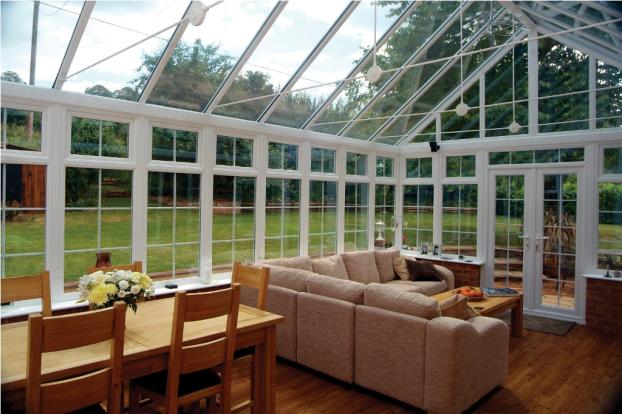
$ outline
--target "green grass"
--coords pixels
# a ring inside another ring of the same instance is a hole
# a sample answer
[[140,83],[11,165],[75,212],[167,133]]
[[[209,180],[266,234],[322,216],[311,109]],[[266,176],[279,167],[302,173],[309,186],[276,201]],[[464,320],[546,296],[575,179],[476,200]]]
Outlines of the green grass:
[[[252,260],[254,255],[254,215],[252,211],[242,211],[235,216],[224,214],[216,214],[213,221],[212,236],[213,242],[212,251],[213,267],[227,266],[234,260]],[[45,244],[45,225],[43,213],[20,214],[6,223],[6,253],[43,253]],[[267,239],[265,244],[266,258],[280,257],[283,250],[285,256],[295,256],[299,250],[299,215],[296,211],[287,213],[281,224],[280,212],[267,212],[266,223],[266,234],[275,238],[281,235],[294,237]],[[122,250],[112,250],[112,264],[130,263],[131,227],[131,213],[127,211],[103,211],[102,217],[101,249],[122,247]],[[97,213],[89,211],[72,211],[65,214],[65,250],[97,249]],[[172,243],[173,210],[150,210],[148,216],[148,245]],[[353,212],[347,212],[344,238],[346,250],[367,248],[366,228],[367,218],[363,213],[356,217]],[[200,219],[198,210],[176,210],[176,242],[194,242],[199,240]],[[44,253],[26,257],[11,257],[4,260],[4,274],[10,276],[35,273],[44,268]],[[517,237],[523,232],[516,219],[508,221],[499,216],[495,225],[497,245],[520,248],[522,241]],[[65,280],[77,280],[87,268],[95,264],[95,252],[65,254]],[[166,272],[172,268],[173,252],[170,247],[149,247],[147,255],[149,272]],[[622,225],[600,224],[599,229],[601,242],[599,248],[622,250]],[[176,269],[198,269],[199,244],[185,246],[177,246],[175,254]],[[310,211],[309,234],[321,233],[323,229],[335,229],[336,213],[333,209],[322,214],[317,211]],[[309,236],[309,254],[319,255],[323,247],[324,255],[334,253],[336,246],[336,235]],[[406,226],[429,230],[431,239],[432,213],[420,213],[418,225],[415,214],[407,212],[403,215]],[[460,231],[477,232],[476,215],[468,214],[460,217]],[[443,216],[443,231],[456,231],[458,227],[458,214],[446,212]],[[407,230],[408,244],[412,244],[412,232]],[[230,242],[234,235],[240,241]]]

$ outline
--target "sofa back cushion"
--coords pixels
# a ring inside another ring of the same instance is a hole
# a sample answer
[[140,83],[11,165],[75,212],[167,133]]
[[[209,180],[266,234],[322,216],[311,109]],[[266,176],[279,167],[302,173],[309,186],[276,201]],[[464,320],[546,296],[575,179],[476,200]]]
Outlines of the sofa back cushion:
[[270,264],[270,265],[286,267],[296,269],[300,269],[305,270],[311,272],[313,271],[311,258],[308,256],[298,256],[300,257],[286,258],[272,259],[260,261],[259,260],[258,264]]
[[369,283],[380,283],[380,277],[376,263],[374,251],[361,251],[359,252],[350,252],[341,254],[344,263],[347,271],[349,280],[350,280],[366,284]]
[[323,275],[328,276],[339,279],[348,279],[348,274],[344,263],[340,255],[335,255],[329,257],[316,259],[312,260],[313,272]]
[[308,277],[318,275],[314,273],[306,270],[273,265],[264,263],[258,264],[258,265],[270,268],[269,280],[269,284],[301,292],[306,290],[306,281]]
[[419,317],[426,319],[431,319],[440,316],[440,309],[437,301],[420,293],[400,291],[386,285],[371,283],[365,287],[364,300],[365,305]]
[[399,249],[395,248],[384,250],[374,250],[376,264],[378,269],[381,284],[393,280],[397,277],[393,267],[393,260],[400,255]]
[[314,294],[332,298],[349,302],[356,304],[363,304],[363,300],[365,288],[364,284],[353,281],[318,275],[316,276],[307,278],[306,283],[307,292]]

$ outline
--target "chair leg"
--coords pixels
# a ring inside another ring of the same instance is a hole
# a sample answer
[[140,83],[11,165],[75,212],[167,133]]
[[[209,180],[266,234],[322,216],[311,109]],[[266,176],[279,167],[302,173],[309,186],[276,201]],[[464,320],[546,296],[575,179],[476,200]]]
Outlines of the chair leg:
[[135,414],[139,413],[140,403],[140,398],[139,393],[133,381],[130,381],[129,392],[129,413],[131,414]]
[[200,414],[200,401],[193,403],[190,408],[190,413],[193,414]]

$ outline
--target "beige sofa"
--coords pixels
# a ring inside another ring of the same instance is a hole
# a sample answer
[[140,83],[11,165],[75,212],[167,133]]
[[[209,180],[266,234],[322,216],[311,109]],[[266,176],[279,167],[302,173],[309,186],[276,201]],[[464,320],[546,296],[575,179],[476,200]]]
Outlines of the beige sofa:
[[[267,305],[268,310],[285,316],[285,322],[277,327],[277,352],[280,356],[349,383],[353,383],[430,411],[442,413],[462,412],[506,379],[508,359],[508,326],[495,318],[475,317],[465,321],[441,316],[438,303],[428,296],[453,288],[453,273],[438,266],[443,278],[442,282],[410,282],[397,280],[391,262],[400,251],[388,251],[346,253],[328,258],[313,260],[307,257],[264,261],[260,263],[271,268]],[[241,302],[252,305],[252,292],[243,291]]]

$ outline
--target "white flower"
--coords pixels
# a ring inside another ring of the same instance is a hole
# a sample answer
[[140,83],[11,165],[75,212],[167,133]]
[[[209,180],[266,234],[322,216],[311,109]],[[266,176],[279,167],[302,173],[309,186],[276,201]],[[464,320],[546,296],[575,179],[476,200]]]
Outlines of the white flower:
[[119,293],[118,291],[117,296],[121,299],[123,299],[127,294],[128,293],[124,290],[119,290]]
[[129,287],[129,283],[125,280],[122,280],[118,282],[119,289],[124,290],[125,290]]
[[131,293],[135,295],[138,295],[140,293],[141,289],[138,285],[133,285],[130,290]]

